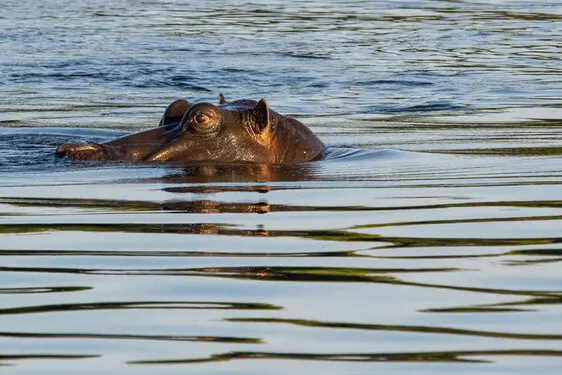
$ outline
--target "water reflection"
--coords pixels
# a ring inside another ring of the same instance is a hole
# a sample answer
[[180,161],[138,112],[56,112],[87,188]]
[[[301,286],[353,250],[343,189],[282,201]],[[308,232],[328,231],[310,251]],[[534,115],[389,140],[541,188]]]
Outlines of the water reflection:
[[232,337],[220,337],[190,336],[172,335],[168,336],[162,335],[142,335],[120,334],[99,334],[77,333],[37,333],[15,332],[0,332],[0,337],[11,338],[36,339],[71,339],[78,340],[83,339],[87,340],[92,339],[117,340],[137,340],[193,342],[211,342],[237,344],[258,344],[262,343],[260,339],[254,338]]
[[332,329],[346,329],[376,331],[395,331],[455,335],[463,335],[487,337],[502,338],[513,338],[527,340],[562,340],[562,335],[556,334],[529,334],[481,331],[440,327],[404,325],[362,324],[358,323],[334,322],[315,321],[292,319],[256,318],[233,318],[228,321],[243,323],[245,322],[252,323],[275,324],[288,324],[306,327],[313,327]]
[[[44,313],[74,311],[89,310],[119,310],[124,309],[128,310],[141,309],[149,309],[168,310],[179,309],[183,310],[196,309],[211,309],[228,310],[232,309],[241,310],[273,310],[280,309],[280,307],[263,304],[234,303],[198,302],[166,301],[167,302],[147,301],[138,301],[134,302],[117,302],[73,304],[46,305],[17,308],[0,309],[0,315],[23,314]],[[74,272],[82,272],[77,270]]]
[[15,366],[10,362],[6,363],[2,363],[2,361],[10,361],[33,360],[76,360],[83,359],[100,358],[102,355],[70,355],[48,354],[32,354],[28,355],[0,355],[0,366],[4,366],[8,367]]
[[[314,162],[295,165],[241,164],[227,164],[223,165],[211,164],[191,165],[183,167],[179,173],[171,173],[158,179],[158,181],[166,183],[211,183],[226,182],[230,183],[249,182],[303,181],[309,180],[312,175],[314,170],[318,168]],[[256,187],[248,186],[240,189],[246,189],[250,191],[267,192],[267,187],[260,186]],[[178,190],[171,190],[174,192],[198,192],[200,191]],[[236,191],[247,191],[245,190],[233,190]],[[197,188],[204,188],[200,186]]]
[[[0,368],[20,374],[82,373],[94,369],[110,374],[194,373],[343,374],[390,373],[443,374],[559,374],[562,349],[560,267],[561,220],[560,97],[559,1],[528,2],[402,1],[259,2],[144,2],[140,7],[102,0],[30,7],[28,3],[8,0],[0,27],[3,37],[0,135]],[[154,165],[150,166],[77,164],[52,157],[55,145],[82,140],[100,142],[155,126],[166,104],[178,98],[215,102],[220,91],[233,98],[266,98],[278,112],[294,115],[313,128],[330,147],[328,160],[294,166],[238,165]]]
[[324,361],[353,362],[447,362],[474,363],[493,363],[492,359],[480,359],[472,357],[520,356],[562,356],[562,351],[558,350],[484,350],[479,351],[475,350],[474,351],[440,352],[396,353],[381,352],[377,353],[341,353],[327,354],[305,353],[281,353],[259,352],[232,352],[214,355],[209,358],[177,359],[168,359],[148,361],[131,361],[130,364],[182,364],[229,361],[233,360],[254,359],[282,359]]

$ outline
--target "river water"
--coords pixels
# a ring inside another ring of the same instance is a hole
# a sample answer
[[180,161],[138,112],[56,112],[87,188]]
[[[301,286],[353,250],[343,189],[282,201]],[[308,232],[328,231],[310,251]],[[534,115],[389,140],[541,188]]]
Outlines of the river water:
[[[4,0],[0,16],[0,366],[3,374],[298,374],[558,374],[562,365],[562,159],[562,9],[558,1],[293,1],[122,1]],[[81,164],[54,158],[53,151],[60,142],[103,141],[156,126],[165,106],[176,98],[217,102],[220,91],[229,99],[265,97],[274,110],[297,117],[311,128],[331,147],[328,160],[292,166],[210,165],[161,166]]]

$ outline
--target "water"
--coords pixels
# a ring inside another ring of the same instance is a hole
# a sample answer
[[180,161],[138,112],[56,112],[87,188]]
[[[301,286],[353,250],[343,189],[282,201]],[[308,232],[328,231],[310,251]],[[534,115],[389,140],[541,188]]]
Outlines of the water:
[[[558,373],[562,362],[561,200],[562,54],[560,48],[562,12],[558,1],[485,1],[293,2],[200,1],[195,4],[172,1],[6,1],[0,13],[0,232],[0,366],[6,374],[108,373],[113,374],[284,374],[291,373],[354,374],[499,374]],[[76,164],[53,157],[54,147],[64,142],[101,141],[155,126],[166,105],[176,98],[217,102],[220,91],[229,99],[265,97],[274,110],[300,118],[331,147],[328,160],[294,166],[192,165],[168,167]]]

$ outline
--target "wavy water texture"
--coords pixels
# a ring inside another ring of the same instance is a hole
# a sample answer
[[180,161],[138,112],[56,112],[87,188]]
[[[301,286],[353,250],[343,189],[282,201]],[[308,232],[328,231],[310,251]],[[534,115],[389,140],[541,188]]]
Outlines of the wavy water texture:
[[[562,211],[560,28],[560,2],[409,1],[249,2],[245,1],[145,2],[7,1],[0,17],[1,56],[0,89],[0,366],[5,373],[206,374],[406,374],[558,374],[562,361],[561,311]],[[228,164],[150,165],[75,163],[52,155],[58,143],[102,142],[156,125],[167,103],[178,98],[216,102],[221,91],[230,99],[265,97],[273,109],[299,118],[317,132],[330,148],[326,160],[289,166]]]

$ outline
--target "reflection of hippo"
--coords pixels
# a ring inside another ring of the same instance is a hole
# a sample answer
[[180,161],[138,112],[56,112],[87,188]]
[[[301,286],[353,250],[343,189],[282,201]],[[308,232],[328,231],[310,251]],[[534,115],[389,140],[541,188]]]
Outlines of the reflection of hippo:
[[251,100],[239,100],[227,103],[221,94],[219,106],[206,103],[191,104],[184,100],[177,100],[168,106],[158,128],[127,136],[102,144],[62,144],[56,150],[57,155],[64,155],[73,160],[111,161],[170,162],[203,161],[272,163],[287,164],[321,159],[325,153],[325,147],[315,134],[300,122],[271,110],[263,99],[258,102]]

